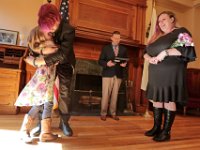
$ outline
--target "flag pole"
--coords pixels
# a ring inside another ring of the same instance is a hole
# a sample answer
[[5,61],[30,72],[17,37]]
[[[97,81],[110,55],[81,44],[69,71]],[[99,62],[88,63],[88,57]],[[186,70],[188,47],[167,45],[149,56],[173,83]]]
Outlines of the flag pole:
[[[155,0],[152,0],[152,7],[151,14],[151,18],[146,34],[146,36],[148,39],[149,40],[153,33],[155,29],[154,27],[156,18],[155,2]],[[149,63],[146,61],[144,61],[144,65],[143,72],[142,83],[141,88],[145,93],[146,89],[148,80],[148,69]],[[147,100],[147,103],[145,112],[143,116],[146,118],[152,117],[149,112],[149,101],[148,99],[144,99]]]

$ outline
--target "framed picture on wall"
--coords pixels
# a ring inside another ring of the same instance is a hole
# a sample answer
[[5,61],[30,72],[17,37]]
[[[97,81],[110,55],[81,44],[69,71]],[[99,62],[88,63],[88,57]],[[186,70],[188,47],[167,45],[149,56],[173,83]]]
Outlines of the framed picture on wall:
[[17,45],[15,44],[17,44],[18,34],[20,32],[10,30],[2,29],[0,29],[0,44]]

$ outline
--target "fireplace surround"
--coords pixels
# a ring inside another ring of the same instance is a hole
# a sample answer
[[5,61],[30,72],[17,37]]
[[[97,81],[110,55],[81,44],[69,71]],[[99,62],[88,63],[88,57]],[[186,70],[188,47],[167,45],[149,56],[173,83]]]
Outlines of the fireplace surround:
[[[96,60],[88,60],[78,59],[75,67],[75,71],[72,82],[71,91],[71,98],[72,96],[71,103],[71,110],[72,114],[77,115],[99,115],[100,113],[100,109],[102,93],[102,79],[101,72],[102,68],[101,68]],[[126,90],[124,87],[124,82],[122,82],[119,93],[118,102],[118,114],[122,114],[126,106]]]

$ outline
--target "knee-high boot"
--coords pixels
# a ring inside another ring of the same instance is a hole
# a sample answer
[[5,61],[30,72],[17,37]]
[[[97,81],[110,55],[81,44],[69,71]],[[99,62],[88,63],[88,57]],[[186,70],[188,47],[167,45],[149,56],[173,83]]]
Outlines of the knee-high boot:
[[73,132],[68,122],[69,122],[70,116],[71,115],[61,115],[59,127],[63,132],[64,135],[67,136],[72,136],[73,134]]
[[43,119],[41,122],[41,128],[40,141],[43,142],[50,141],[54,140],[58,138],[58,137],[57,133],[56,135],[52,134],[51,129],[51,118],[45,118],[47,119]]
[[27,114],[24,116],[24,118],[20,131],[21,135],[20,133],[21,137],[21,141],[22,140],[26,143],[32,143],[32,139],[30,135],[31,126],[32,126],[34,119]]
[[175,118],[176,112],[174,111],[172,111],[165,109],[164,114],[164,126],[162,130],[159,135],[154,136],[153,140],[159,142],[166,141],[170,140],[171,136],[170,134],[171,128],[173,124]]
[[161,131],[162,117],[163,108],[158,108],[154,107],[153,109],[154,119],[154,125],[152,129],[148,131],[145,132],[145,136],[154,136],[160,132]]

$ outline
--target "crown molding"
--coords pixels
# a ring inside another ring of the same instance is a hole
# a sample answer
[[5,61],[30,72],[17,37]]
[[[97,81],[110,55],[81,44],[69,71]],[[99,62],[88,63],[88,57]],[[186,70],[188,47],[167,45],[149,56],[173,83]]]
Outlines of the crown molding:
[[168,0],[175,3],[176,3],[180,5],[187,6],[185,7],[192,8],[193,6],[193,4],[194,0],[190,0],[190,2],[187,1],[189,0]]
[[161,6],[166,7],[171,9],[175,9],[181,12],[187,11],[189,9],[193,8],[200,7],[200,0],[190,0],[190,2],[187,1],[189,0],[156,0],[156,4],[157,6]]
[[178,4],[183,5],[187,7],[190,7],[191,8],[200,6],[200,0],[190,0],[190,2],[187,1],[189,0],[168,0],[174,2]]
[[194,0],[193,3],[193,7],[199,7],[200,5],[200,0]]
[[176,1],[178,0],[156,0],[156,5],[159,6],[171,9],[174,9],[180,12],[184,12],[187,11],[187,10],[192,8],[192,6],[186,5],[185,6],[182,2],[181,4],[177,2],[180,0]]

